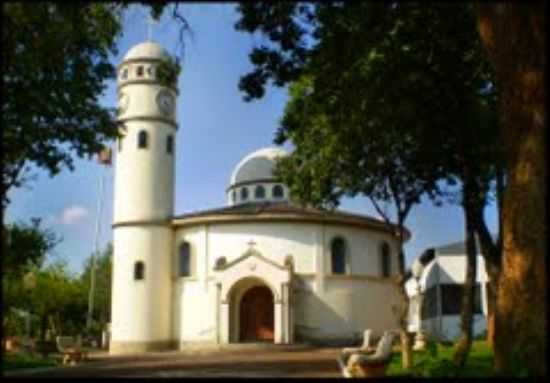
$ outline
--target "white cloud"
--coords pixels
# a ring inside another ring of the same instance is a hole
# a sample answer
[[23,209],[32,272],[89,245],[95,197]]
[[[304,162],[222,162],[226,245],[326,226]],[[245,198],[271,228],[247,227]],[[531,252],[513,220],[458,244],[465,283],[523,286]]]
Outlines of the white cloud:
[[64,209],[59,219],[59,223],[69,225],[73,224],[81,220],[86,217],[89,213],[87,209],[81,206],[77,205],[73,205]]

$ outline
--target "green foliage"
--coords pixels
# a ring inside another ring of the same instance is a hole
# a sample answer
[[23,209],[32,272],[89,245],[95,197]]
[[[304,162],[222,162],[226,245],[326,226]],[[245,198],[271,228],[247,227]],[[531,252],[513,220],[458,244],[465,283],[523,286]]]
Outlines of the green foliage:
[[181,72],[181,66],[177,58],[169,57],[168,59],[164,60],[158,65],[157,70],[157,75],[160,83],[165,86],[169,86],[174,87],[178,77]]
[[80,157],[96,153],[101,149],[103,140],[117,137],[114,110],[103,107],[99,104],[99,98],[106,88],[105,80],[114,78],[115,70],[109,59],[109,54],[116,54],[116,37],[121,33],[120,16],[121,8],[110,4],[96,3],[82,4],[45,2],[32,4],[20,2],[3,3],[4,21],[2,28],[3,57],[2,66],[4,85],[2,121],[3,125],[2,144],[4,159],[3,185],[6,192],[11,187],[19,187],[25,180],[23,175],[30,165],[47,170],[52,175],[57,174],[64,165],[72,169],[73,153]]
[[[96,335],[101,334],[101,331],[105,329],[105,325],[110,321],[111,303],[112,267],[112,260],[113,248],[110,242],[103,252],[96,257],[95,276],[95,287],[94,300],[93,321],[91,332]],[[92,262],[90,256],[86,261],[83,273],[80,275],[80,282],[84,287],[87,293],[89,292],[91,276],[91,272]]]
[[[2,48],[3,95],[2,102],[2,146],[4,165],[2,181],[3,191],[2,202],[4,206],[9,202],[7,195],[10,188],[17,187],[29,182],[31,169],[46,170],[52,177],[66,167],[72,170],[74,157],[89,157],[99,152],[106,141],[116,138],[119,132],[116,120],[116,109],[103,107],[98,101],[108,86],[106,80],[115,79],[115,69],[110,60],[110,56],[117,54],[117,40],[121,33],[121,15],[130,3],[69,3],[43,2],[31,4],[22,2],[3,3]],[[144,0],[143,5],[149,6],[153,18],[159,19],[167,4]],[[168,63],[167,82],[172,83],[179,70],[179,66]],[[190,30],[184,17],[179,14],[175,3],[172,16],[182,24],[182,31]]]
[[5,353],[3,356],[2,371],[8,371],[22,369],[45,367],[55,366],[57,363],[55,357],[50,356],[45,358],[37,355],[26,353]]
[[[330,2],[306,6],[298,4],[240,4],[241,19],[235,27],[250,33],[261,33],[270,41],[269,49],[263,45],[251,52],[254,71],[243,77],[239,86],[249,99],[261,97],[269,78],[277,85],[290,84],[290,98],[275,139],[276,144],[290,141],[297,147],[292,156],[281,161],[278,174],[286,181],[297,198],[319,206],[334,207],[341,196],[367,195],[374,200],[391,202],[397,206],[397,221],[406,216],[410,208],[426,194],[439,205],[463,174],[465,162],[480,174],[479,167],[494,163],[498,147],[496,140],[495,90],[481,92],[494,78],[481,46],[471,5],[457,4],[432,4],[426,5],[367,2],[352,3]],[[441,181],[447,181],[449,186],[443,191]],[[264,56],[255,57],[257,50],[265,52]]]
[[456,368],[452,362],[453,349],[453,345],[444,345],[440,343],[429,341],[425,351],[415,351],[414,361],[415,361],[413,368],[406,372],[401,369],[401,355],[397,354],[392,358],[392,361],[388,369],[388,376],[401,376],[405,375],[413,377],[430,378],[447,378],[452,377],[459,378],[482,377],[488,377],[493,375],[492,360],[493,362],[493,353],[488,344],[484,341],[473,341],[470,356],[463,369]]
[[35,218],[28,224],[19,222],[10,224],[4,226],[3,235],[3,242],[4,248],[2,260],[3,272],[7,275],[20,277],[25,273],[36,267],[40,267],[44,260],[47,253],[53,249],[61,240],[51,229],[41,228],[41,219]]

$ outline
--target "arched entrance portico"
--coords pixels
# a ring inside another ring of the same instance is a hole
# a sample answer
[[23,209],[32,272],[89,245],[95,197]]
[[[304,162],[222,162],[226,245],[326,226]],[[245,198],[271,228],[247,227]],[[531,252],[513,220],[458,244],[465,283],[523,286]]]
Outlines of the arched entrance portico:
[[291,314],[290,293],[291,267],[288,265],[282,266],[262,256],[256,250],[250,250],[242,256],[228,263],[220,263],[215,267],[217,283],[217,308],[216,317],[217,339],[218,343],[249,342],[255,342],[292,343],[293,335],[293,319]]
[[274,300],[273,295],[269,288],[265,286],[255,286],[246,290],[241,299],[239,305],[239,342],[273,342],[274,338]]

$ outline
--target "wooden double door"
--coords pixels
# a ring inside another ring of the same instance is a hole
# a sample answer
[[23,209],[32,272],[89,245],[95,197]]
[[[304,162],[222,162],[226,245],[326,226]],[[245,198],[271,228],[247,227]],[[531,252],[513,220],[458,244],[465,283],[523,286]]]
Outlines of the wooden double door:
[[273,342],[274,338],[274,301],[272,292],[267,286],[257,286],[249,289],[245,293],[241,299],[239,316],[240,320],[240,341],[245,342],[252,342],[256,341],[269,342]]

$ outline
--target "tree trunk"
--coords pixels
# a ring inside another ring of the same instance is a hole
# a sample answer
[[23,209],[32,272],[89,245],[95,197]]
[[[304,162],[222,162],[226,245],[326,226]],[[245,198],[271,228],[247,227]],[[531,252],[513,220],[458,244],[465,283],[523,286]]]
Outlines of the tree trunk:
[[[484,220],[483,210],[479,204],[475,214],[475,218],[474,222],[476,227],[476,233],[478,236],[481,249],[481,253],[485,262],[485,267],[489,281],[487,285],[487,340],[490,346],[494,349],[495,326],[495,318],[496,302],[498,291],[498,283],[500,274],[502,257],[501,234],[501,224],[499,228],[498,238],[495,242],[492,238]],[[502,209],[498,203],[499,209],[498,213],[500,218]],[[501,192],[496,193],[500,194]]]
[[545,376],[547,372],[546,359],[547,332],[546,327],[546,272],[547,242],[546,219],[547,157],[544,96],[545,88],[544,68],[545,62],[545,2],[527,3],[494,3],[478,4],[479,32],[496,72],[499,95],[500,124],[501,128],[500,137],[505,152],[507,181],[503,210],[503,253],[502,270],[499,280],[495,318],[495,369],[498,374],[514,374],[521,367],[531,375]]
[[496,294],[496,283],[489,281],[486,288],[487,294],[487,331],[486,340],[490,347],[494,349],[495,325],[495,316]]
[[404,223],[406,215],[399,212],[398,215],[398,225],[399,255],[398,259],[399,277],[398,281],[399,285],[398,288],[402,301],[401,310],[399,314],[400,332],[402,359],[402,368],[405,370],[409,370],[413,364],[412,343],[408,333],[409,298],[406,292],[405,283],[405,257],[403,245],[404,239]]
[[407,323],[409,307],[409,301],[408,297],[406,293],[404,281],[403,274],[400,274],[397,288],[398,288],[400,297],[402,302],[401,309],[399,313],[400,335],[401,345],[402,363],[402,367],[405,371],[409,369],[413,366],[412,343],[410,337],[408,333]]
[[41,317],[41,328],[40,337],[41,341],[45,341],[46,339],[46,333],[48,325],[48,314],[43,314]]
[[475,206],[474,196],[472,194],[475,189],[472,188],[471,181],[466,181],[463,193],[463,206],[465,215],[466,237],[466,262],[465,277],[462,292],[461,319],[460,327],[461,329],[461,335],[456,345],[453,361],[456,367],[464,367],[471,347],[472,339],[472,331],[477,265],[477,251],[472,210]]

